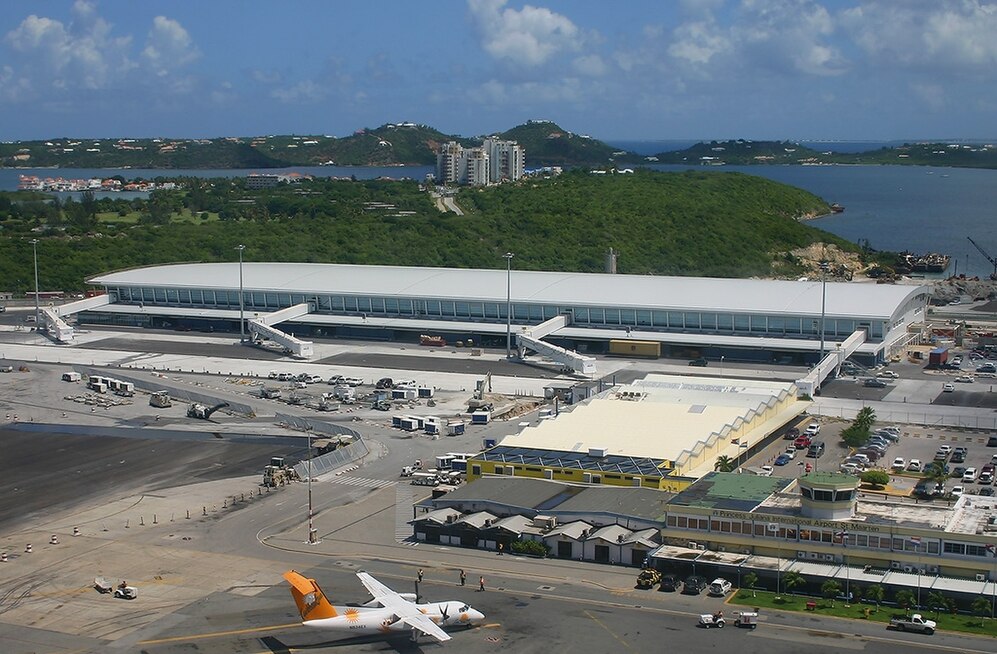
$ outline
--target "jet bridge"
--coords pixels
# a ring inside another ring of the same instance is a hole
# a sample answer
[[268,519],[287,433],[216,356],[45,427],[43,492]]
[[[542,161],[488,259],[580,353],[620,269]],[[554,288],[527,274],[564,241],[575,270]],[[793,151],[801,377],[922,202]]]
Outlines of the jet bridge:
[[61,343],[71,343],[75,338],[75,330],[62,318],[90,309],[110,304],[110,299],[107,294],[83,299],[58,306],[40,307],[39,311],[41,320],[50,337]]
[[248,327],[251,335],[254,339],[258,338],[270,340],[278,344],[294,357],[301,358],[310,358],[313,354],[313,343],[299,339],[276,328],[272,325],[306,315],[313,309],[309,303],[302,303],[278,311],[253,318],[248,321]]
[[550,319],[538,325],[525,329],[516,335],[516,345],[522,359],[526,349],[531,350],[554,361],[575,372],[587,375],[593,375],[596,371],[595,359],[543,341],[543,337],[555,332],[570,324],[571,315],[566,313]]
[[816,391],[828,377],[838,372],[843,362],[855,352],[867,339],[867,332],[861,329],[854,332],[842,342],[829,348],[823,359],[803,378],[796,380],[795,384],[801,392],[813,396]]

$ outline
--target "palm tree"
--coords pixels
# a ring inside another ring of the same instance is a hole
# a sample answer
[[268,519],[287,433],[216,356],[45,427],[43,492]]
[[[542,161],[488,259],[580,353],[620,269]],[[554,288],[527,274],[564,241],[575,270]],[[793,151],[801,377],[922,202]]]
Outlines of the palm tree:
[[830,579],[822,583],[821,590],[822,596],[830,601],[831,607],[834,607],[834,600],[841,592],[841,585],[836,580]]
[[807,583],[805,578],[798,571],[788,571],[784,577],[784,585],[793,595],[792,590],[797,587],[805,585]]
[[982,618],[992,609],[991,601],[985,597],[981,596],[974,600],[971,606],[972,613],[981,618],[980,625],[982,627],[984,623]]
[[897,592],[895,598],[897,605],[907,611],[916,604],[916,599],[912,591],[904,589]]
[[881,603],[885,596],[885,591],[883,587],[877,584],[869,586],[865,591],[866,598],[875,602],[878,611]]
[[945,469],[944,464],[936,461],[933,461],[926,466],[924,470],[924,475],[926,479],[936,483],[943,483],[948,478],[949,474]]
[[863,430],[868,431],[872,426],[875,423],[876,417],[875,411],[869,407],[863,407],[858,413],[853,423]]
[[940,610],[944,609],[947,605],[947,601],[944,595],[936,591],[933,591],[928,594],[926,599],[928,607],[935,612],[935,617],[937,618]]
[[743,576],[743,582],[744,586],[752,590],[752,597],[756,597],[755,590],[755,586],[758,580],[757,574],[750,572]]
[[714,470],[720,472],[733,472],[737,466],[736,460],[726,455],[719,455],[715,461]]

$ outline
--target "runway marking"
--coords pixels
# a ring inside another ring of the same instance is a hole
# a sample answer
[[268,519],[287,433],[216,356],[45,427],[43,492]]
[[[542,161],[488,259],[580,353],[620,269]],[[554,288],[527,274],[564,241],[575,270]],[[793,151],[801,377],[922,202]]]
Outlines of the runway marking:
[[195,634],[184,636],[177,636],[151,640],[141,641],[137,644],[144,645],[151,645],[191,640],[198,640],[245,634],[268,631],[273,631],[303,626],[300,622],[287,624],[262,627]]
[[632,650],[631,646],[624,640],[611,630],[601,621],[587,610],[586,609],[583,613],[601,627],[628,650]]
[[399,482],[395,481],[360,477],[341,476],[326,480],[329,483],[356,486],[370,488],[382,488],[395,485]]

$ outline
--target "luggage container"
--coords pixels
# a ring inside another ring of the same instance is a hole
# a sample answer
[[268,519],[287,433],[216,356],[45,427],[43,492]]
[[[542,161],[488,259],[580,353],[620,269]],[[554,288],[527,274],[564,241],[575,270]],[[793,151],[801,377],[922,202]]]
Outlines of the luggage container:
[[447,424],[447,434],[451,436],[456,436],[463,435],[465,431],[466,426],[464,422],[458,421],[452,421]]
[[477,411],[471,414],[471,423],[476,425],[480,425],[489,424],[491,417],[491,412],[487,411]]
[[436,455],[436,466],[437,470],[442,470],[447,471],[451,470],[451,466],[454,459],[454,455],[450,454],[444,455]]
[[401,421],[400,427],[406,431],[415,431],[420,429],[419,421],[410,417],[403,417]]
[[661,343],[653,341],[644,341],[628,339],[609,340],[609,353],[615,355],[652,358],[659,358]]
[[431,387],[421,387],[417,389],[417,398],[432,398],[435,393],[435,389]]
[[392,427],[398,428],[402,427],[402,421],[404,417],[399,415],[394,415],[396,416],[392,416]]
[[77,382],[82,379],[82,375],[77,372],[67,372],[62,374],[62,381],[71,382]]

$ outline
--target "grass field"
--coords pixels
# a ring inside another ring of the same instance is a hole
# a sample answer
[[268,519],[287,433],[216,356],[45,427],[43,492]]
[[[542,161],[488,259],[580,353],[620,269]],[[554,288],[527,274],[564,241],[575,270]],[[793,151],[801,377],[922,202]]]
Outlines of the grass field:
[[[832,603],[826,599],[807,596],[786,594],[778,595],[772,592],[741,589],[729,600],[729,604],[781,610],[807,612],[807,602],[815,602],[814,613],[822,615],[884,623],[884,628],[893,614],[903,611],[893,607],[878,607],[868,604],[858,604],[848,605],[838,599]],[[936,616],[934,611],[921,611],[926,618],[937,621],[939,630],[955,631],[993,637],[997,637],[997,621],[987,618],[959,614],[954,615],[941,612]]]

